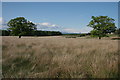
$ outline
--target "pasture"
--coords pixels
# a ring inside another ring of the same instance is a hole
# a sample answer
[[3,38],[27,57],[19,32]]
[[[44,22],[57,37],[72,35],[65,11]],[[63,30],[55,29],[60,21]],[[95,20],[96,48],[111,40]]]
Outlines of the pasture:
[[95,38],[79,38],[81,37],[75,38],[66,38],[62,36],[46,37],[23,37],[19,39],[18,37],[10,36],[2,37],[2,63],[3,77],[6,78],[116,78],[118,75],[118,57],[119,53],[118,48],[118,40],[112,40],[108,38],[104,38],[100,40]]

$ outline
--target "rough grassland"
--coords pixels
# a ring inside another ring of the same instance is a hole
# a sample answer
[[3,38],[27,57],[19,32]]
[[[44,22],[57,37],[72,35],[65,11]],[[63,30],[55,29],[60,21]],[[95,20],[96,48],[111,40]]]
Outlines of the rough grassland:
[[3,69],[3,77],[10,78],[113,78],[117,77],[118,71],[118,40],[102,39],[103,40],[93,39],[75,38],[55,37],[24,37],[20,39],[17,37],[10,37],[6,36],[8,37],[3,37],[2,42],[2,47],[3,53],[2,51],[2,55]]

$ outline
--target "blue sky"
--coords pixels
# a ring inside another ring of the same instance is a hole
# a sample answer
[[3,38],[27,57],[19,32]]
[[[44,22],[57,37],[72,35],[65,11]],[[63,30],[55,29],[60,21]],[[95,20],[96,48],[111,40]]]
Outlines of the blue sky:
[[118,2],[120,0],[2,0],[2,2]]
[[37,25],[39,25],[36,27],[40,30],[55,30],[65,32],[75,33],[84,32],[88,32],[93,29],[86,26],[89,22],[91,20],[91,16],[108,16],[114,19],[115,19],[116,26],[118,26],[118,3],[116,2],[3,2],[2,5],[2,16],[3,22],[7,23],[9,20],[18,17],[24,17],[29,20],[33,22]]

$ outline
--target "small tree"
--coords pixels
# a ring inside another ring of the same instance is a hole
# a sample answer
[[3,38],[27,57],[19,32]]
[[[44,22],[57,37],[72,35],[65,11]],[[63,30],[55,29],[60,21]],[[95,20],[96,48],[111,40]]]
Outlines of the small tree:
[[7,29],[11,31],[11,35],[18,36],[19,36],[20,39],[22,37],[20,36],[29,35],[33,35],[31,34],[35,31],[33,30],[36,30],[36,25],[33,23],[29,21],[23,17],[18,17],[14,19],[12,19],[10,20],[7,25],[10,27]]
[[114,19],[110,18],[107,16],[102,16],[96,17],[92,16],[92,19],[87,26],[91,27],[94,29],[91,31],[91,35],[98,36],[100,40],[102,36],[103,37],[107,35],[106,34],[110,33],[115,32],[116,29],[114,21],[116,21]]

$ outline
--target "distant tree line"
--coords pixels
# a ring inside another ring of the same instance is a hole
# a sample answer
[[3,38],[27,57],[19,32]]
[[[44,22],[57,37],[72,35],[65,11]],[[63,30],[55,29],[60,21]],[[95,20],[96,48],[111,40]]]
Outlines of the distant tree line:
[[83,33],[79,35],[81,36],[80,37],[91,35],[91,33]]
[[34,32],[34,35],[37,36],[53,36],[62,35],[62,33],[58,31],[40,31],[38,30]]
[[10,36],[10,31],[6,30],[0,30],[2,36]]
[[[37,30],[29,34],[24,34],[20,36],[55,36],[62,35],[62,33],[58,31],[45,31]],[[11,31],[9,30],[0,30],[0,31],[2,34],[2,36],[12,36]],[[16,36],[17,36],[17,35],[16,34]]]

